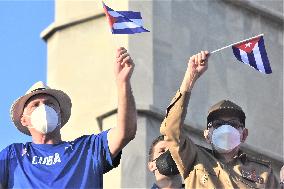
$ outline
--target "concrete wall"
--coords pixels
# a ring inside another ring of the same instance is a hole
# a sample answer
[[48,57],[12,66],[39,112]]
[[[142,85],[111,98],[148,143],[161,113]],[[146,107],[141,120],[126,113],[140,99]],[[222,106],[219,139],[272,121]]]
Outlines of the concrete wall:
[[111,35],[106,19],[103,14],[101,2],[96,0],[78,1],[56,0],[56,20],[42,34],[42,38],[47,41],[48,49],[48,83],[53,86],[66,91],[72,98],[73,106],[71,119],[62,131],[64,140],[71,140],[84,134],[98,133],[101,129],[105,130],[116,125],[117,95],[113,72],[113,63],[115,59],[115,51],[118,46],[126,46],[134,60],[136,65],[132,80],[133,89],[138,111],[138,129],[136,138],[124,149],[120,167],[105,175],[104,182],[105,188],[149,188],[154,181],[154,177],[147,169],[147,152],[153,138],[159,135],[159,127],[169,102],[181,83],[188,58],[202,49],[213,50],[258,34],[264,33],[265,44],[273,72],[271,75],[264,75],[237,61],[230,48],[210,56],[209,68],[205,75],[200,78],[193,91],[186,119],[187,133],[198,144],[205,144],[202,138],[202,131],[205,127],[207,111],[210,106],[222,99],[229,99],[240,105],[245,111],[247,116],[246,125],[249,130],[249,137],[243,149],[258,156],[262,154],[274,162],[274,166],[277,174],[283,160],[283,4],[281,0],[265,1],[194,0],[140,1],[106,1],[105,3],[116,10],[126,10],[141,11],[145,27],[152,32],[133,35]]

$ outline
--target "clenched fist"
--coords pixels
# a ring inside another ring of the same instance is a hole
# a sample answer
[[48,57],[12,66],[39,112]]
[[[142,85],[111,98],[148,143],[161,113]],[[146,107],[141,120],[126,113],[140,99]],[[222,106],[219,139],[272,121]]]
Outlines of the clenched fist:
[[197,79],[207,70],[208,66],[208,62],[209,52],[207,51],[201,51],[201,52],[190,57],[190,58],[187,64],[188,64],[186,72],[182,83],[180,89],[182,91],[191,91]]
[[188,62],[188,68],[189,70],[191,75],[197,77],[197,78],[201,75],[207,70],[208,66],[208,62],[209,52],[207,51],[201,51],[201,52],[192,56],[191,57]]
[[134,69],[134,63],[132,59],[125,48],[123,47],[121,47],[117,49],[116,59],[115,68],[115,74],[117,82],[128,82],[130,79]]

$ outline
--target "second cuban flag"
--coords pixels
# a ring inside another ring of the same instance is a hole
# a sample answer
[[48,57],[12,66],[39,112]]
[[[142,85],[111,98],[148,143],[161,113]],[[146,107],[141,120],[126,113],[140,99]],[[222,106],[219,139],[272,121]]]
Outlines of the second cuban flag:
[[268,74],[272,73],[272,72],[265,48],[263,36],[259,36],[259,37],[254,38],[244,42],[232,46],[234,55],[240,61],[244,63],[249,65],[255,69],[263,73]]
[[104,12],[105,12],[108,22],[111,28],[112,33],[115,34],[131,34],[145,32],[150,32],[143,27],[142,18],[140,12],[128,11],[115,11],[103,3]]

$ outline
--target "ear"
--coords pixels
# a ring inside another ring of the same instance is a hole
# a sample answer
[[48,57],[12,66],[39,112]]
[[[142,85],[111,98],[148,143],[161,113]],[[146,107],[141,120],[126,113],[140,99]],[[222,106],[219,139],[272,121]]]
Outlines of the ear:
[[244,128],[242,134],[241,142],[244,143],[248,135],[248,129],[246,128]]
[[151,161],[152,162],[148,162],[148,167],[149,171],[154,172],[154,171],[156,168],[155,163]]
[[204,130],[204,131],[203,135],[204,133],[204,137],[206,141],[206,142],[210,144],[211,142],[211,138],[210,134],[209,129]]
[[23,114],[20,120],[22,125],[26,127],[27,126],[29,125],[28,118],[24,115]]

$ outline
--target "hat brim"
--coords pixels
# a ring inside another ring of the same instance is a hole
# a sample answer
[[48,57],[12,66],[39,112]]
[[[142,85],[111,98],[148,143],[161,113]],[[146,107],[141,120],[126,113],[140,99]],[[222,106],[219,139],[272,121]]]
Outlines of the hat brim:
[[61,127],[63,127],[68,121],[70,117],[71,113],[71,109],[72,105],[70,97],[67,94],[60,90],[52,89],[44,89],[40,90],[37,90],[23,96],[17,99],[12,105],[10,111],[10,115],[12,120],[19,131],[27,135],[31,136],[31,135],[27,127],[22,125],[21,122],[21,118],[23,113],[24,107],[28,99],[29,99],[33,96],[39,94],[47,94],[52,96],[58,101],[60,108],[61,112]]
[[207,125],[214,120],[220,118],[218,117],[227,116],[231,116],[239,118],[241,123],[243,123],[245,126],[245,119],[246,117],[243,111],[238,110],[234,109],[217,109],[219,110],[212,111],[207,117]]

